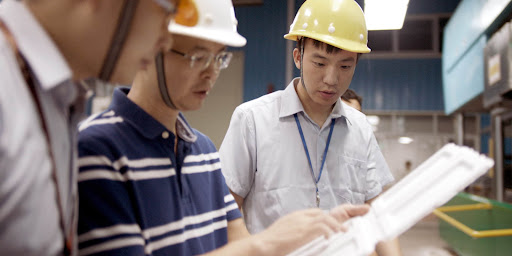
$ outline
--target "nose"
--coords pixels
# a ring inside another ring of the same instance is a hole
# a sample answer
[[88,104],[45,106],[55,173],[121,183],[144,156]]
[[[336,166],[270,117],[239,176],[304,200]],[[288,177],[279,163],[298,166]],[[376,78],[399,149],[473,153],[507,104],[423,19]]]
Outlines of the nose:
[[325,84],[333,86],[337,84],[338,82],[338,69],[337,71],[336,67],[327,67],[324,74],[323,81]]
[[220,72],[220,69],[215,66],[212,60],[208,66],[207,67],[207,68],[202,71],[200,75],[203,80],[205,80],[209,81],[210,85],[210,88],[212,88]]

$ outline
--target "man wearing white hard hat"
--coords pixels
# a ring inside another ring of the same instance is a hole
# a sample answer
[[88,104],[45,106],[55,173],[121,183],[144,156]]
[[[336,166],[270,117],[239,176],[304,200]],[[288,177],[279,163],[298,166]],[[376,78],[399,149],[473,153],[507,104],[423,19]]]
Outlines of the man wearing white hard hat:
[[236,203],[225,184],[217,151],[210,139],[190,126],[180,112],[199,109],[215,82],[220,71],[229,64],[231,53],[226,52],[226,46],[239,47],[245,45],[246,39],[236,32],[236,21],[231,0],[197,0],[198,16],[183,15],[190,6],[182,5],[169,29],[173,34],[174,44],[170,50],[157,55],[154,64],[138,72],[131,88],[115,89],[111,106],[97,117],[82,124],[79,139],[80,172],[79,177],[80,208],[79,227],[80,255],[195,255],[209,253],[216,255],[282,255],[319,236],[327,235],[340,229],[340,223],[351,216],[366,213],[368,207],[346,206],[340,207],[330,215],[317,209],[301,211],[283,218],[267,230],[256,236],[249,237]]

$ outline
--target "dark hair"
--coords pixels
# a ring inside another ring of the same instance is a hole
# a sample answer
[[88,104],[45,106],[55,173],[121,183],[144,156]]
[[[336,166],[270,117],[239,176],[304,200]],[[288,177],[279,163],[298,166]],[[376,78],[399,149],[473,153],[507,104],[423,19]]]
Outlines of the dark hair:
[[[336,47],[323,42],[319,41],[315,39],[304,37],[300,37],[302,38],[298,38],[296,46],[296,48],[300,50],[302,45],[305,44],[306,39],[308,39],[312,41],[314,46],[319,49],[324,49],[328,54],[335,53],[342,51],[342,49]],[[357,62],[362,54],[361,53],[357,53],[357,57],[356,60]]]
[[354,99],[358,101],[361,106],[362,106],[363,98],[357,94],[354,90],[350,89],[347,89],[345,93],[341,96],[342,99],[349,102],[352,99]]

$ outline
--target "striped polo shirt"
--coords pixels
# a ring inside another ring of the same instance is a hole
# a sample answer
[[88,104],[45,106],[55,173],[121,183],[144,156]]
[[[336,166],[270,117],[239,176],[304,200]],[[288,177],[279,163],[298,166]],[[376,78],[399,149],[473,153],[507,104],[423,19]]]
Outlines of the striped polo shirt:
[[209,137],[190,127],[181,112],[177,121],[178,146],[176,155],[174,149],[175,135],[134,103],[127,98],[128,88],[115,89],[112,103],[106,111],[96,117],[86,121],[80,126],[79,141],[79,229],[79,255],[197,255],[219,248],[227,243],[227,223],[241,217],[239,210],[225,183],[222,173],[218,152]]

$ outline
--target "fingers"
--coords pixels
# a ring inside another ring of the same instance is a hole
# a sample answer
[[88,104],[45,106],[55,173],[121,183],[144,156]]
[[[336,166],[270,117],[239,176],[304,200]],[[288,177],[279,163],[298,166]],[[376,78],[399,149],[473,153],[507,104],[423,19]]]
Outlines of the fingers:
[[346,209],[347,212],[350,217],[359,216],[361,216],[365,214],[369,211],[370,207],[370,206],[366,204],[361,204],[363,205],[348,205]]
[[342,223],[351,218],[357,216],[361,216],[367,213],[370,209],[369,205],[358,205],[344,204],[332,209],[330,213],[338,222]]
[[331,214],[326,214],[322,212],[318,217],[318,220],[315,222],[320,224],[324,230],[323,235],[327,238],[332,234],[341,231],[339,223],[335,217],[330,215]]

